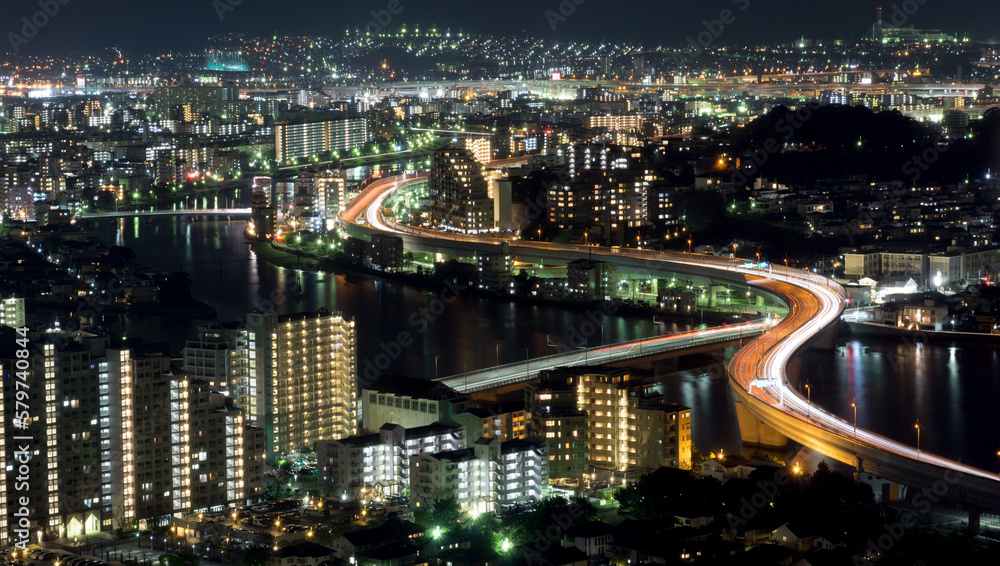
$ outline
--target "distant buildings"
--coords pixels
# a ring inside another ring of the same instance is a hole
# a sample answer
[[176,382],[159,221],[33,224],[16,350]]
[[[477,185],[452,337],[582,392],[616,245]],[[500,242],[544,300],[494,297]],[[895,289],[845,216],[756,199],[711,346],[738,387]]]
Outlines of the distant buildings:
[[509,252],[509,245],[504,241],[499,252],[479,254],[477,259],[478,289],[501,294],[508,294],[512,292],[512,283],[514,259]]
[[316,120],[308,119],[300,123],[278,122],[274,126],[276,159],[280,163],[290,163],[297,160],[311,159],[316,156],[329,152],[347,152],[363,146],[372,139],[372,133],[366,118],[342,116]]
[[404,250],[403,241],[400,237],[381,234],[373,234],[371,242],[371,262],[377,269],[388,272],[397,272],[403,268],[404,260]]
[[[567,154],[569,180],[553,184],[547,189],[548,219],[550,224],[561,229],[580,229],[601,228],[603,238],[614,245],[624,245],[626,229],[643,227],[650,223],[650,189],[659,178],[645,159],[641,151],[632,147],[601,144],[577,144],[569,147]],[[659,210],[665,205],[659,201],[654,209]]]
[[859,279],[869,277],[878,280],[884,278],[913,278],[919,285],[929,288],[938,289],[946,285],[961,285],[976,282],[990,273],[996,273],[1000,268],[1000,249],[995,248],[991,249],[939,252],[901,249],[894,250],[846,252],[844,256],[846,277]]
[[604,301],[611,301],[618,296],[617,290],[619,282],[616,263],[584,259],[578,259],[569,263],[567,269],[567,297],[574,300],[587,302]]

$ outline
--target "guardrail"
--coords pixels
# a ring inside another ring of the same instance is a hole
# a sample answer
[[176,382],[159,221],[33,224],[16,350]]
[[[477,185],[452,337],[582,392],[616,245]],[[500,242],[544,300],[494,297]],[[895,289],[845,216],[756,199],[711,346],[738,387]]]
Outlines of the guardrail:
[[517,383],[528,380],[544,371],[566,366],[599,365],[700,346],[757,337],[771,327],[766,323],[750,323],[724,330],[714,329],[710,335],[704,335],[704,331],[695,331],[667,336],[661,336],[637,342],[631,341],[583,349],[578,351],[559,353],[486,369],[439,378],[437,380],[462,392]]

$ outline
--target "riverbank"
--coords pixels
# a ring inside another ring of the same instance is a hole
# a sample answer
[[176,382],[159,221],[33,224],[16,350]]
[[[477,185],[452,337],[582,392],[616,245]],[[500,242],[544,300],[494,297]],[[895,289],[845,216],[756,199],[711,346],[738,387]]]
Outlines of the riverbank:
[[1000,334],[993,334],[962,332],[942,331],[910,330],[899,327],[867,322],[847,321],[846,323],[852,335],[883,337],[895,337],[908,339],[913,342],[929,342],[942,343],[953,342],[979,344],[1000,345]]
[[[279,267],[308,271],[340,274],[348,276],[365,276],[400,283],[415,289],[432,292],[439,292],[447,277],[432,274],[422,275],[411,273],[391,273],[358,266],[350,262],[277,246],[272,242],[251,243],[251,248],[258,259]],[[692,328],[702,324],[717,325],[746,321],[746,316],[738,313],[710,311],[704,310],[689,314],[682,314],[649,306],[638,306],[618,303],[614,305],[614,314],[633,316],[654,316],[676,322],[687,322]],[[494,292],[479,290],[470,285],[461,294],[468,296],[536,306],[554,306],[579,310],[594,309],[594,304],[571,301],[559,301],[520,295],[502,295]]]

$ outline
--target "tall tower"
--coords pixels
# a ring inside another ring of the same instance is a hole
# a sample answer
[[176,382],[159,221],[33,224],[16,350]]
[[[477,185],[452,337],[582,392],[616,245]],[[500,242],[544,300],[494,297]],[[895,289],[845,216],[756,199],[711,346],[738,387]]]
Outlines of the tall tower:
[[871,35],[873,41],[880,41],[882,37],[883,20],[882,11],[882,7],[876,7],[876,20],[873,26],[872,31],[872,37]]

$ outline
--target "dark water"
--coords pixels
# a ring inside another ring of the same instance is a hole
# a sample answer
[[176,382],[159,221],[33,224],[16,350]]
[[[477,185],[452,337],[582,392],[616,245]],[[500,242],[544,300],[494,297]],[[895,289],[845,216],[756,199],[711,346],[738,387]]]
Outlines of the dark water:
[[977,344],[915,344],[910,340],[857,337],[841,342],[836,352],[808,351],[804,357],[802,375],[810,380],[813,401],[850,422],[854,419],[852,400],[857,399],[857,422],[859,426],[911,445],[917,445],[916,422],[920,423],[920,448],[953,459],[988,470],[999,470],[997,453],[1000,448],[1000,422],[997,418],[1000,401],[1000,347]]
[[[98,225],[94,233],[109,245],[130,246],[137,254],[139,263],[170,271],[184,270],[192,275],[194,297],[213,306],[219,313],[216,323],[238,320],[252,307],[273,305],[278,313],[314,311],[324,306],[357,322],[359,372],[364,378],[368,362],[383,352],[383,343],[391,352],[399,334],[407,331],[415,343],[401,350],[385,371],[432,378],[436,374],[445,376],[496,365],[499,345],[499,363],[510,363],[560,351],[547,343],[570,345],[579,343],[574,333],[588,327],[588,314],[585,310],[500,301],[461,295],[441,311],[429,310],[445,289],[419,290],[376,278],[317,273],[276,267],[257,259],[242,238],[242,222],[208,221],[189,222],[186,218],[159,218],[151,222],[145,219],[123,219]],[[131,316],[120,319],[126,333],[152,341],[169,343],[177,356],[187,340],[196,337],[197,327],[210,321]],[[653,322],[651,317],[608,317],[603,330],[606,344],[630,340],[664,331],[682,332],[688,329],[687,323]],[[592,346],[602,343],[599,329],[587,342]]]
[[[556,352],[547,339],[566,345],[588,320],[586,311],[554,306],[538,306],[461,295],[423,328],[421,311],[434,303],[440,291],[424,291],[373,278],[314,273],[275,267],[257,259],[242,238],[243,223],[218,221],[189,222],[186,218],[159,218],[151,222],[144,219],[124,219],[99,225],[95,234],[109,245],[126,245],[137,251],[139,263],[166,270],[190,272],[194,281],[193,295],[218,310],[217,323],[238,320],[252,307],[273,305],[280,314],[327,307],[357,321],[359,371],[363,383],[368,365],[404,331],[414,338],[412,346],[400,348],[385,371],[423,377],[444,376],[495,365],[500,347],[500,363],[509,363]],[[987,346],[915,345],[893,339],[851,338],[833,352],[810,350],[804,355],[803,375],[812,385],[812,401],[849,420],[853,420],[852,398],[858,401],[858,426],[916,445],[915,421],[921,419],[921,448],[989,470],[997,469],[1000,432],[994,413],[1000,400],[1000,348]],[[696,369],[677,371],[661,364],[656,371],[670,400],[694,408],[693,441],[701,451],[739,452],[740,444],[732,398],[722,373]],[[129,335],[171,344],[174,357],[205,321],[151,317],[123,317],[118,320]],[[606,344],[669,331],[685,331],[685,324],[653,323],[651,317],[608,317],[604,330]],[[588,343],[600,344],[599,332]]]

